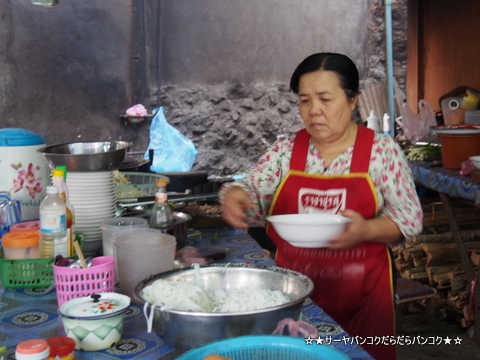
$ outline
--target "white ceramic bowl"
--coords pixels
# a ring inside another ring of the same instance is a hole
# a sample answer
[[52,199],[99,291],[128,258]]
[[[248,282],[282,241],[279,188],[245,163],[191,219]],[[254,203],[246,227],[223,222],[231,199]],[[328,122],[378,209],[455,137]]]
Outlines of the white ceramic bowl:
[[288,214],[286,215],[275,215],[267,217],[267,221],[269,221],[280,236],[292,245],[297,247],[314,248],[324,247],[328,245],[329,241],[334,237],[342,232],[347,224],[353,220],[340,215],[328,214]]
[[480,170],[480,155],[476,155],[478,156],[472,156],[468,158],[472,161],[472,162],[475,168],[476,169]]
[[[121,339],[125,314],[128,308],[131,304],[131,298],[122,294],[114,293],[101,293],[90,296],[72,299],[61,305],[58,311],[61,316],[65,331],[67,336],[75,340],[77,350],[94,351],[103,350],[111,347]],[[94,297],[98,295],[98,300]]]

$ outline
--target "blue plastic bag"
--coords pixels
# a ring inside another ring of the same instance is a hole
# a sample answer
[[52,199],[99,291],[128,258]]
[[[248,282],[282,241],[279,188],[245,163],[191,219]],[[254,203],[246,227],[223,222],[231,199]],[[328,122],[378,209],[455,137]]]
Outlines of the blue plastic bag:
[[150,144],[144,156],[148,160],[148,149],[154,149],[153,161],[150,170],[157,173],[168,172],[185,172],[190,171],[193,165],[197,151],[192,141],[185,136],[179,131],[168,123],[165,117],[163,107],[160,107],[152,120],[150,131]]

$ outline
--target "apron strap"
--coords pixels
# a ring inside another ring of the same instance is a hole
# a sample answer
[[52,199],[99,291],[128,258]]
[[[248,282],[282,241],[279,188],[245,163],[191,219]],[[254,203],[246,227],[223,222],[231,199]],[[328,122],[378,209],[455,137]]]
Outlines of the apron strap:
[[353,153],[351,166],[350,173],[368,173],[373,143],[375,132],[367,127],[358,124],[358,128],[354,147],[355,151]]
[[[355,143],[355,150],[353,154],[352,162],[350,172],[353,173],[368,173],[371,154],[375,132],[365,126],[359,125],[358,128]],[[294,142],[290,164],[290,169],[304,172],[305,170],[310,140],[310,134],[304,129],[297,132]]]
[[306,163],[308,152],[310,140],[310,135],[305,129],[301,129],[303,130],[298,131],[295,138],[293,147],[292,152],[290,164],[290,170],[297,170],[303,172],[305,171]]

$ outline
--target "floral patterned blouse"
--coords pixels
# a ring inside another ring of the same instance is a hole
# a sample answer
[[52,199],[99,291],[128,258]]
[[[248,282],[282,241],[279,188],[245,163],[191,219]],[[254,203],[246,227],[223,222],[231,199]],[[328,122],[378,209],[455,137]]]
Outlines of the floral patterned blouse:
[[[386,216],[393,220],[407,240],[420,233],[422,229],[423,213],[408,163],[398,143],[388,135],[376,133],[374,139],[370,162],[369,173],[377,192],[379,215]],[[277,188],[289,170],[290,160],[295,134],[278,140],[265,151],[257,164],[250,169],[242,180],[225,184],[220,191],[219,198],[222,203],[225,190],[234,185],[240,186],[249,193],[252,200],[257,206],[257,210],[249,210],[249,226],[265,226],[265,220]],[[327,167],[323,158],[311,141],[310,143],[305,172],[311,174],[334,175],[349,174],[353,151],[353,145],[340,155]]]

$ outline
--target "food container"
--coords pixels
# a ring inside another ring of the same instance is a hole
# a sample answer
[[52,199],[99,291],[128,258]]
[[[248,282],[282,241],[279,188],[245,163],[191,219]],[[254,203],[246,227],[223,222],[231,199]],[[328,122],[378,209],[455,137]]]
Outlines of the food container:
[[176,241],[174,236],[167,234],[163,234],[160,230],[148,228],[139,228],[135,229],[126,229],[117,231],[112,234],[112,238],[115,248],[115,255],[117,263],[116,271],[117,279],[120,285],[120,291],[124,294],[133,297],[135,286],[143,279],[154,274],[173,269],[175,258],[175,249]]
[[442,161],[443,167],[450,169],[458,170],[461,168],[461,164],[472,156],[480,154],[480,134],[471,134],[455,135],[438,133],[437,136],[439,137],[441,145]]
[[124,295],[112,292],[107,292],[90,295],[91,296],[72,299],[61,305],[58,311],[61,316],[65,332],[67,336],[75,340],[77,350],[94,351],[104,350],[111,347],[121,339],[125,315],[127,310],[131,304],[131,298]]
[[10,226],[10,231],[27,230],[39,230],[40,228],[40,223],[38,220],[35,220],[31,221],[26,221],[15,224]]
[[49,355],[49,349],[48,344],[45,340],[39,339],[31,339],[33,340],[28,340],[20,342],[16,347],[15,356],[15,360],[47,360]]
[[183,268],[158,274],[139,282],[135,289],[135,296],[139,304],[144,305],[145,301],[142,297],[142,289],[159,279],[171,281],[188,281],[196,283],[208,292],[212,292],[216,290],[241,289],[246,287],[272,290],[279,290],[292,300],[282,305],[257,310],[229,313],[212,313],[174,310],[157,306],[147,306],[148,317],[153,313],[153,327],[159,336],[165,341],[176,348],[185,351],[218,340],[245,335],[260,335],[271,334],[275,329],[279,321],[288,318],[298,320],[303,302],[313,292],[313,282],[306,276],[294,271],[274,266],[264,266],[234,263],[219,263],[206,266],[201,266],[198,271],[193,268]]
[[72,338],[64,336],[59,336],[57,337],[50,338],[46,340],[50,349],[50,354],[47,360],[75,360],[75,354],[74,354],[76,343]]
[[102,231],[102,237],[103,255],[108,256],[114,256],[113,245],[111,238],[112,234],[116,231],[125,229],[140,228],[149,228],[149,223],[146,219],[131,217],[115,217],[117,218],[108,219],[104,219],[100,227]]
[[37,230],[19,230],[17,231],[9,232],[3,235],[2,240],[2,244],[4,249],[4,253],[5,259],[9,260],[18,259],[32,259],[39,258],[39,242],[40,232]]
[[18,128],[2,128],[0,132],[0,190],[10,192],[12,200],[19,200],[21,207],[22,221],[39,219],[39,205],[45,196],[46,186],[50,184],[50,169],[43,155],[36,151],[45,145],[43,137],[31,131]]
[[441,100],[441,107],[445,125],[453,124],[457,124],[465,122],[465,110],[459,107],[462,99],[463,98],[449,97]]
[[265,219],[272,224],[275,230],[282,238],[293,246],[297,247],[312,248],[318,248],[327,246],[334,237],[344,231],[346,225],[352,221],[352,219],[336,214],[319,214],[290,214],[269,216]]
[[465,112],[465,123],[468,124],[480,124],[480,110],[471,110]]
[[290,336],[266,335],[259,335],[255,336],[243,336],[214,342],[195,349],[190,350],[176,359],[179,360],[197,360],[202,359],[212,354],[217,354],[223,358],[228,358],[238,360],[249,360],[253,359],[270,360],[348,360],[351,358],[336,349],[325,344],[321,345],[306,346],[305,339]]

